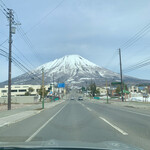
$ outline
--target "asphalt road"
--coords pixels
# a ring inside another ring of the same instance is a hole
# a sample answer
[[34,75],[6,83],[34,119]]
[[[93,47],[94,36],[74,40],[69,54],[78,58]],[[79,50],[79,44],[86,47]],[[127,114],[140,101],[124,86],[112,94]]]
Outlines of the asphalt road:
[[116,141],[124,143],[128,145],[131,145],[148,150],[150,147],[150,116],[148,115],[132,113],[127,109],[122,110],[119,108],[112,106],[108,104],[97,103],[93,103],[85,99],[83,101],[73,100],[69,100],[54,107],[41,112],[41,113],[14,124],[0,128],[0,141],[15,142],[45,141],[52,140],[65,141],[63,142],[70,141],[77,141],[91,143],[96,143],[108,141]]

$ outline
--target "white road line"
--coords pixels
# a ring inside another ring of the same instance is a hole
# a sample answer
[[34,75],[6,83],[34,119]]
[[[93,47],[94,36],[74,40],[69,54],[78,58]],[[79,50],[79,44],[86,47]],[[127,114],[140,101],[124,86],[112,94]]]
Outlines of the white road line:
[[[128,135],[129,134],[118,127],[114,125],[104,118],[99,116],[99,118],[106,122],[108,124],[112,127],[118,131],[122,134],[124,135]],[[88,107],[84,106],[85,105],[79,102],[82,106],[86,107],[86,109],[89,109],[87,110],[91,111],[93,110]]]
[[89,107],[85,107],[90,111],[92,111]]
[[78,101],[76,101],[84,107],[85,105],[82,103]]
[[[145,117],[150,117],[150,115],[149,114],[139,113],[141,112],[136,112],[129,110],[116,108],[119,110],[128,112],[133,113],[138,115],[147,116]],[[101,104],[99,103],[98,103],[96,104]]]
[[128,135],[129,134],[118,127],[112,124],[104,118],[102,117],[98,117],[101,119],[111,126],[112,127],[118,131],[122,134],[124,135]]
[[150,115],[149,114],[145,114],[137,112],[135,112],[128,110],[122,109],[118,109],[120,110],[133,113],[139,115],[150,117]]
[[54,115],[45,123],[33,134],[24,142],[28,142],[32,140],[44,127],[55,117],[61,112],[68,103],[66,104]]

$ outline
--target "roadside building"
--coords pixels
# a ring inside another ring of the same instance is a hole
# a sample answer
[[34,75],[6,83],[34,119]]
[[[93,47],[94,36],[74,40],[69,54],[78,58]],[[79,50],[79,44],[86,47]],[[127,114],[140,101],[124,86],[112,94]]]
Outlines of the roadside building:
[[[31,95],[34,96],[38,95],[38,91],[41,87],[41,85],[12,85],[11,88],[11,95],[14,96],[24,96],[27,91],[28,93],[28,90],[29,88],[33,88],[33,93],[32,91]],[[8,91],[8,86],[6,85],[5,84],[4,88],[0,88],[0,97],[7,97]],[[49,87],[49,86],[50,85],[46,85],[45,87],[47,91]]]
[[149,86],[148,84],[147,89],[148,94],[150,94],[150,84]]
[[147,94],[148,90],[148,87],[146,86],[140,86],[139,88],[138,86],[140,93]]
[[116,96],[116,88],[112,87],[109,89],[109,92],[110,96]]
[[138,93],[139,91],[139,90],[138,86],[130,86],[128,89],[129,92]]
[[104,87],[96,87],[96,90],[100,92],[98,93],[101,95],[107,95],[107,89]]

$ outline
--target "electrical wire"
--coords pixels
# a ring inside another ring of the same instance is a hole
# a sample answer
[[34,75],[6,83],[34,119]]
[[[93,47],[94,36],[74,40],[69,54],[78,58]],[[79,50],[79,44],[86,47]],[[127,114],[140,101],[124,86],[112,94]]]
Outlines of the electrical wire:
[[13,44],[12,43],[13,46],[21,55],[26,61],[26,63],[27,61],[29,65],[30,64],[34,69],[35,67],[27,57],[26,59],[26,56]]
[[123,48],[124,50],[127,49],[132,46],[139,40],[147,34],[150,30],[150,27],[148,30],[140,34],[142,35],[138,36],[131,42]]
[[60,1],[56,6],[57,7],[55,7],[51,10],[44,16],[34,25],[25,33],[26,35],[29,31],[30,32],[40,24],[41,24],[44,19],[45,19],[57,9],[64,1],[64,0]]
[[20,27],[18,28],[17,29],[18,33],[19,31],[20,36],[30,49],[35,57],[38,61],[39,62],[41,62],[42,58],[40,56],[37,52],[37,51],[34,47],[30,40],[27,36],[28,35],[24,34],[24,32],[22,28]]
[[124,73],[130,72],[137,69],[144,67],[150,64],[150,58],[148,58],[139,62],[134,65],[132,65],[128,67],[123,70]]
[[[33,66],[32,68],[30,64],[29,66],[29,61],[27,64],[27,61],[25,61],[18,56],[13,50],[12,53],[12,54],[16,56],[22,63],[26,65],[31,69],[33,69]],[[7,48],[3,46],[0,46],[6,49],[8,52],[8,48]],[[26,58],[26,57],[25,56],[25,58]]]
[[105,66],[105,68],[108,68],[113,61],[116,57],[118,53],[118,51],[116,49],[108,61]]
[[150,28],[150,23],[149,23],[145,26],[139,31],[130,38],[119,47],[123,49],[124,47],[128,47],[126,46],[131,44],[131,42],[132,42],[136,39],[141,36],[141,34],[145,33],[144,32],[148,33],[150,31],[148,31]]
[[1,0],[0,1],[5,8],[7,9],[7,7],[5,3]]
[[0,44],[0,46],[1,46],[9,40],[7,38],[5,41]]
[[[26,67],[19,61],[14,57],[12,55],[12,62],[15,63],[15,64],[19,69],[23,69],[21,70],[26,73],[30,76],[32,75],[36,78],[40,80],[42,79],[40,78],[34,73],[32,72],[34,71],[31,71]],[[2,49],[0,49],[0,51],[4,53],[5,54],[0,53],[0,55],[4,56],[4,57],[8,58],[8,53]],[[48,84],[50,83],[48,82],[44,82]],[[18,67],[18,66],[19,66],[20,67]],[[32,78],[33,78],[33,77],[32,76]]]

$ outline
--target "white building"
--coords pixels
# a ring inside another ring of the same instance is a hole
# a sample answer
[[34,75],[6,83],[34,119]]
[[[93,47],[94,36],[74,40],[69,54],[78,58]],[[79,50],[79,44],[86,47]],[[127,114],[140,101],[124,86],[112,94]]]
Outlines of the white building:
[[107,88],[103,87],[97,87],[97,91],[98,90],[100,95],[107,95]]
[[[31,95],[38,95],[38,91],[41,87],[41,85],[12,85],[11,88],[11,95],[14,96],[24,96],[26,92],[27,92],[30,87],[33,88],[33,93],[32,91]],[[7,84],[4,88],[0,88],[0,97],[7,97],[8,91],[8,87]],[[47,91],[49,87],[49,86],[50,85],[46,85],[45,87]]]
[[139,90],[138,86],[130,86],[129,88],[129,92],[138,93],[139,91]]

